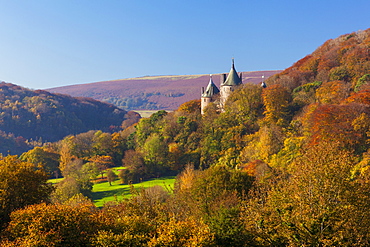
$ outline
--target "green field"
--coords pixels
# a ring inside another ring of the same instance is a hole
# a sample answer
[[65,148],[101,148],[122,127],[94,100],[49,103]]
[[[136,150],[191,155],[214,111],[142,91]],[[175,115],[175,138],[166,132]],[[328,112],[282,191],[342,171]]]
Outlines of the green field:
[[[119,201],[130,196],[131,196],[130,185],[125,184],[121,184],[119,180],[117,180],[111,184],[113,185],[111,187],[108,182],[104,182],[98,183],[93,186],[92,195],[94,203],[97,207],[102,207],[106,203],[112,201]],[[153,179],[139,183],[133,185],[135,189],[148,188],[157,185],[171,189],[173,189],[175,179],[174,175],[169,177],[164,177]]]
[[54,184],[58,183],[64,179],[65,178],[55,178],[53,179],[49,179],[48,182]]
[[[131,192],[130,185],[125,184],[121,184],[120,180],[117,177],[117,180],[113,182],[111,186],[109,184],[106,179],[100,180],[100,174],[93,186],[92,195],[92,199],[94,203],[97,207],[102,207],[106,203],[112,201],[119,201],[123,199],[131,196]],[[175,180],[175,176],[167,176],[169,177],[164,177],[153,179],[139,183],[133,184],[133,185],[136,190],[140,190],[142,188],[147,188],[159,185],[168,189],[172,190],[174,185]],[[48,182],[55,184],[64,179],[62,177],[57,179],[49,179]],[[118,175],[121,169],[125,169],[125,167],[113,167],[112,170]]]

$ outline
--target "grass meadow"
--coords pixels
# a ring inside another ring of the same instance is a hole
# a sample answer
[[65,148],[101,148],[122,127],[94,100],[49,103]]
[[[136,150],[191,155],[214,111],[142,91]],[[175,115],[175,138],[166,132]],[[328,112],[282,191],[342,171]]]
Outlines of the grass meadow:
[[[112,201],[120,201],[126,198],[129,198],[132,194],[131,188],[133,187],[135,190],[139,190],[143,188],[147,188],[152,187],[158,185],[163,187],[166,189],[172,190],[174,186],[175,180],[175,176],[162,177],[153,179],[130,185],[126,184],[121,184],[121,181],[117,178],[114,182],[113,181],[111,187],[105,178],[101,179],[99,175],[93,186],[92,195],[92,199],[94,203],[97,207],[102,207],[106,203]],[[54,185],[64,179],[62,177],[57,179],[53,179],[47,180]],[[111,169],[118,175],[118,174],[121,169],[126,169],[123,167],[115,167]]]
[[[108,182],[100,182],[93,185],[92,195],[94,203],[97,207],[102,207],[106,203],[112,201],[119,201],[124,199],[130,197],[132,193],[131,190],[131,186],[126,184],[121,184],[120,180],[117,180],[112,183],[111,187]],[[143,188],[147,188],[152,187],[158,185],[166,188],[172,190],[174,185],[175,179],[174,175],[169,177],[165,177],[157,178],[146,181],[140,183],[132,184],[134,189],[139,190]]]

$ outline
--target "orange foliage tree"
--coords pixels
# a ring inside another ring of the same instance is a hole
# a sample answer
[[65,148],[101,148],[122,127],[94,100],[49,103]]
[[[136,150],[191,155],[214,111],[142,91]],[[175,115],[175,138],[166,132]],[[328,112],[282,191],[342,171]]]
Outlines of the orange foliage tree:
[[350,150],[361,151],[363,143],[362,142],[364,133],[359,130],[356,131],[353,126],[353,121],[363,113],[369,115],[370,113],[369,108],[361,104],[352,103],[345,105],[320,105],[310,113],[307,114],[304,119],[304,127],[308,132],[311,145],[325,141],[333,143],[338,143],[342,146]]

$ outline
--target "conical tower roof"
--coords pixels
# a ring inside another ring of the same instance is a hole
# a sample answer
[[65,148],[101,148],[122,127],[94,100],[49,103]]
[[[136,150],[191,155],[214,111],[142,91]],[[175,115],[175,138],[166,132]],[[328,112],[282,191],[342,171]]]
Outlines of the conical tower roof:
[[226,80],[225,81],[222,85],[230,86],[234,86],[242,84],[242,82],[235,69],[234,63],[234,59],[232,59],[232,66],[230,71],[228,75]]
[[214,83],[212,79],[212,76],[210,76],[210,79],[208,85],[206,89],[202,95],[203,98],[209,98],[216,94],[218,94],[220,92],[216,85]]

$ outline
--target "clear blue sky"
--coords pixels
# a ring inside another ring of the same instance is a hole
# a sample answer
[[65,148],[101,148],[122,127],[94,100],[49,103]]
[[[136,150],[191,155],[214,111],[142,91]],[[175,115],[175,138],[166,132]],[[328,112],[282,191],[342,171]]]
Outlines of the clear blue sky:
[[0,80],[35,89],[40,89],[67,85],[151,75],[174,75],[219,73],[228,71],[231,63],[231,57],[235,57],[235,64],[238,71],[274,70],[287,68],[299,59],[312,52],[327,40],[351,32],[370,28],[370,0],[269,0],[226,0],[222,1],[212,0],[38,0],[0,0]]

